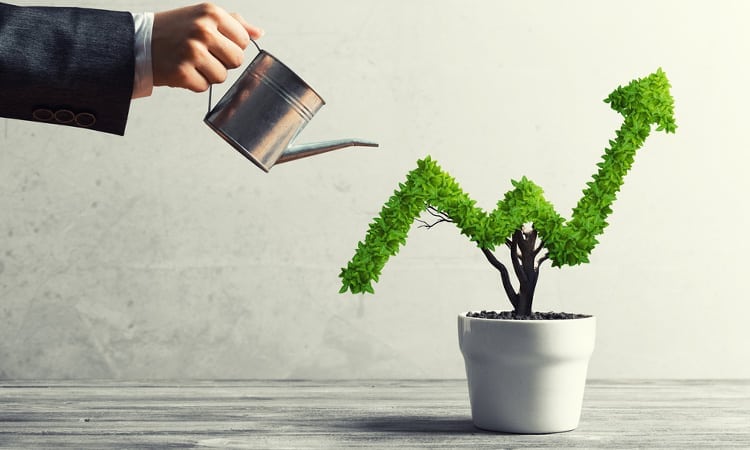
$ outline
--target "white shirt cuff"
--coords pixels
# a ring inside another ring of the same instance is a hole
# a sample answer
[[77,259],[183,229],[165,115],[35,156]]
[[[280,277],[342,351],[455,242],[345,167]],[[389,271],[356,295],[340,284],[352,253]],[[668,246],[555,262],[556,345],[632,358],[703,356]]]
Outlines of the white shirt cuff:
[[134,19],[135,33],[135,69],[132,99],[150,96],[153,90],[152,55],[151,53],[152,33],[154,18],[154,14],[149,11],[144,13],[131,13]]

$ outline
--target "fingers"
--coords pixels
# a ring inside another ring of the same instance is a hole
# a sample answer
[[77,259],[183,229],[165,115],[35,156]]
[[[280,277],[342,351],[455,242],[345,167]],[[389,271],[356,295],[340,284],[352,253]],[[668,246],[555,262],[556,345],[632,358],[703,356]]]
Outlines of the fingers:
[[264,31],[260,28],[256,26],[249,24],[243,17],[236,13],[232,13],[231,16],[244,27],[245,30],[251,39],[255,40],[259,39],[264,35]]
[[218,9],[216,16],[216,26],[220,35],[235,44],[242,49],[245,49],[250,43],[250,38],[249,33],[241,22],[237,19],[235,15],[231,15],[222,9]]
[[232,69],[241,66],[244,58],[243,47],[240,46],[235,42],[222,35],[218,35],[207,41],[205,45],[208,53],[220,62],[226,69]]
[[[210,84],[216,84],[224,82],[226,80],[228,73],[227,67],[215,58],[213,57],[208,57],[203,61],[197,62],[194,66],[196,71],[205,79],[205,85],[197,82],[197,91],[200,92],[207,90]],[[196,89],[192,89],[192,90],[196,91]]]
[[238,67],[242,64],[244,57],[243,51],[250,43],[250,39],[258,39],[264,34],[260,28],[250,25],[239,14],[230,14],[223,9],[209,2],[156,14],[152,36],[152,62],[154,86],[165,85],[185,88],[195,91],[205,91],[210,84],[223,82],[227,77],[227,70]]
[[172,87],[180,87],[196,92],[205,92],[210,86],[208,79],[197,67],[186,67],[182,73],[182,79],[175,85]]

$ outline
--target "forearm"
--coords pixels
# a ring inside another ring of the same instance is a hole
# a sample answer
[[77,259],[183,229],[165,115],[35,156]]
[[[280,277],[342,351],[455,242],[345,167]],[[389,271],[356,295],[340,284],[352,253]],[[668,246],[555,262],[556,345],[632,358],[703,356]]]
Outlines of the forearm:
[[150,95],[154,86],[178,87],[200,92],[208,89],[210,84],[224,82],[229,69],[238,67],[243,61],[243,51],[252,39],[258,39],[263,31],[248,23],[239,14],[232,14],[209,2],[154,14],[119,12],[79,8],[21,7],[0,3],[0,117],[55,123],[88,128],[123,135],[131,99]]
[[[116,134],[123,134],[133,90],[134,70],[134,23],[131,13],[76,8],[24,7],[0,4],[0,104],[0,116],[23,120],[42,121],[89,128]],[[83,114],[89,120],[77,122],[75,118]]]

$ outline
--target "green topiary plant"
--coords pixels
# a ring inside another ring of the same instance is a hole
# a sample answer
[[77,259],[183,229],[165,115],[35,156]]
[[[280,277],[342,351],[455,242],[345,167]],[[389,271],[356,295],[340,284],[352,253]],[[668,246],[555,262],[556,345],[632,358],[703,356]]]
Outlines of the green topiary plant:
[[[598,242],[596,238],[607,225],[606,218],[612,212],[611,207],[638,150],[650,134],[652,124],[658,125],[656,130],[674,134],[676,129],[669,80],[659,68],[655,73],[619,87],[604,100],[624,117],[624,122],[597,165],[599,169],[587,186],[569,221],[565,221],[545,198],[540,187],[525,177],[512,182],[514,188],[499,201],[495,210],[489,213],[479,208],[452,177],[441,169],[429,156],[417,162],[417,168],[410,172],[370,225],[364,241],[359,241],[355,255],[340,274],[342,285],[340,292],[373,293],[372,281],[377,281],[385,264],[406,242],[407,235],[413,223],[425,210],[437,218],[433,224],[422,222],[427,228],[441,222],[452,222],[478,246],[492,266],[500,272],[502,283],[517,316],[531,316],[533,298],[541,264],[548,259],[557,267],[587,263],[589,255]],[[508,269],[492,254],[496,247],[504,245],[509,247],[513,269],[519,283],[518,292],[513,288]]]

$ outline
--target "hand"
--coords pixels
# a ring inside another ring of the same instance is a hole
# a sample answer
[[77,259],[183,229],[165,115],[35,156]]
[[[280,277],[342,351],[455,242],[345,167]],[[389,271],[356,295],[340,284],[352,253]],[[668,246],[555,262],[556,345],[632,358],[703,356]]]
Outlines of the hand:
[[243,51],[250,43],[250,39],[259,39],[263,34],[263,30],[247,23],[239,14],[231,14],[210,2],[197,5],[161,12],[155,14],[152,35],[152,65],[154,86],[166,86],[186,88],[196,92],[202,92],[208,89],[211,84],[223,82],[227,76],[227,70],[238,67],[242,64],[244,57]]

